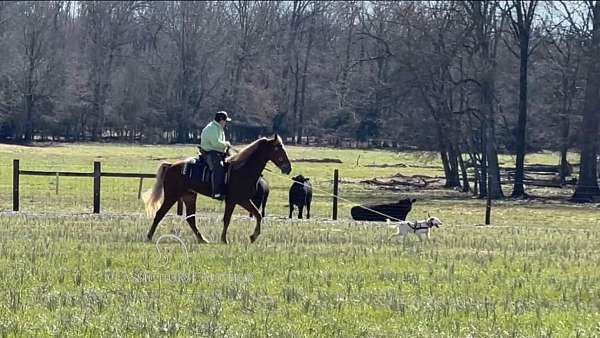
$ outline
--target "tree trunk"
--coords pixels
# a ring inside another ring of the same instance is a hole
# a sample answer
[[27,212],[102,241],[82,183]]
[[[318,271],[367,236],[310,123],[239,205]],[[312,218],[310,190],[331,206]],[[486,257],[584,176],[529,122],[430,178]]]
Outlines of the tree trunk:
[[487,164],[486,168],[487,178],[487,193],[491,199],[497,199],[503,197],[500,181],[500,175],[497,150],[495,143],[495,124],[493,110],[493,98],[492,94],[493,90],[493,81],[487,77],[482,85],[483,87],[483,104],[486,110],[485,114],[486,124],[485,132],[486,136],[485,147],[485,152]]
[[519,111],[516,140],[516,163],[515,180],[513,190],[511,197],[517,198],[526,197],[523,184],[524,174],[524,163],[526,148],[526,133],[527,111],[528,64],[529,42],[529,32],[525,29],[521,31],[520,44],[520,76],[519,99]]
[[462,185],[462,192],[469,192],[470,190],[470,186],[467,173],[467,169],[463,160],[461,152],[458,152],[457,156],[461,172],[463,184]]
[[292,137],[293,143],[297,143],[297,137],[296,139],[298,129],[298,125],[299,91],[300,74],[299,65],[299,60],[296,56],[296,61],[294,75],[294,94],[292,104],[292,127],[291,129],[292,133]]
[[560,160],[560,180],[563,185],[566,181],[566,177],[570,175],[571,173],[570,165],[567,158],[569,146],[569,137],[570,121],[568,115],[563,115],[561,118],[561,137]]
[[445,133],[442,131],[442,127],[440,123],[436,121],[440,153],[440,158],[441,158],[444,170],[446,182],[444,186],[446,188],[452,188],[460,186],[460,182],[458,174],[458,164],[455,152],[450,142],[447,138]]
[[33,119],[33,96],[31,93],[32,89],[28,89],[28,93],[25,96],[25,105],[26,115],[27,119],[25,125],[25,142],[29,142],[33,141],[33,134],[34,130]]
[[351,47],[353,42],[354,28],[354,23],[356,12],[355,8],[353,6],[352,11],[350,17],[348,27],[347,26],[348,31],[346,37],[345,49],[344,56],[344,60],[342,65],[340,86],[340,90],[338,104],[339,108],[344,108],[346,105],[346,99],[348,92],[349,87],[348,78],[350,66],[351,51]]
[[306,97],[306,91],[308,70],[308,66],[313,44],[314,37],[313,31],[314,27],[311,27],[309,33],[306,52],[304,62],[301,81],[300,105],[298,122],[297,141],[296,143],[299,144],[302,142],[302,137],[304,133],[304,117]]
[[445,186],[446,188],[450,179],[451,174],[450,173],[450,167],[448,159],[447,153],[445,150],[441,150],[440,153],[440,157],[443,165],[444,173],[446,180],[446,184]]
[[500,40],[498,36],[491,33],[502,28],[504,15],[502,15],[499,22],[496,19],[498,12],[498,8],[497,3],[492,2],[470,1],[465,4],[471,13],[474,26],[474,33],[477,44],[477,53],[481,68],[480,73],[480,99],[482,126],[483,127],[482,134],[482,142],[485,146],[482,152],[482,179],[487,176],[486,184],[482,184],[480,190],[480,196],[487,196],[482,194],[485,186],[487,189],[487,194],[488,198],[496,199],[503,197],[500,182],[500,176],[497,151],[495,141],[494,95],[495,89],[497,47]]
[[593,202],[595,198],[600,197],[600,189],[598,185],[597,162],[597,157],[598,138],[600,114],[600,1],[597,1],[592,8],[594,16],[592,38],[592,43],[587,55],[587,78],[583,112],[582,143],[581,147],[579,180],[574,194],[572,200],[579,202]]
[[488,179],[487,168],[488,163],[487,162],[487,155],[486,151],[487,147],[487,137],[486,133],[487,127],[487,123],[485,122],[486,118],[483,118],[484,122],[482,123],[481,132],[481,155],[480,166],[479,197],[482,198],[486,197],[488,189],[487,184]]
[[446,183],[446,187],[451,188],[460,187],[460,179],[459,174],[458,157],[457,153],[454,147],[450,144],[448,148],[448,155],[450,167],[450,176]]

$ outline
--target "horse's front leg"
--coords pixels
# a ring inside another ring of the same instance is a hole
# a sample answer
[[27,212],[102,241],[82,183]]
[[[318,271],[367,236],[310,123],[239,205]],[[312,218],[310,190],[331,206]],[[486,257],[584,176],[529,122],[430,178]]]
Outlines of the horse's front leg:
[[256,241],[256,240],[260,234],[261,230],[261,226],[262,216],[258,209],[256,207],[252,202],[253,201],[249,200],[248,201],[241,203],[240,204],[240,205],[253,215],[256,219],[256,225],[253,233],[250,237],[250,239],[252,243]]
[[226,244],[228,243],[227,238],[227,230],[231,220],[231,217],[235,207],[235,203],[234,202],[226,201],[224,216],[223,221],[223,228],[221,236],[221,239],[222,243]]

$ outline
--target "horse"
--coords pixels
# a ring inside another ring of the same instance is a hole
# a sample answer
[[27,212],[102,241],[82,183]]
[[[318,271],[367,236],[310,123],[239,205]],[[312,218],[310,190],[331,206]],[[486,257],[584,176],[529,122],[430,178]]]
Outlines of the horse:
[[[251,243],[255,242],[260,234],[262,215],[251,200],[255,191],[257,182],[267,163],[271,161],[286,175],[290,173],[292,168],[286,150],[280,137],[276,135],[272,138],[260,138],[226,160],[228,164],[229,178],[226,190],[225,205],[221,242],[227,244],[227,231],[235,205],[239,205],[255,216],[256,222],[254,231],[250,237]],[[151,192],[144,197],[146,211],[149,217],[155,216],[147,236],[147,241],[151,241],[158,224],[175,202],[181,199],[185,205],[187,221],[200,244],[208,242],[197,228],[195,223],[196,201],[197,194],[211,196],[211,183],[196,182],[181,173],[186,161],[178,161],[172,164],[165,162],[160,165],[157,171],[155,184]]]

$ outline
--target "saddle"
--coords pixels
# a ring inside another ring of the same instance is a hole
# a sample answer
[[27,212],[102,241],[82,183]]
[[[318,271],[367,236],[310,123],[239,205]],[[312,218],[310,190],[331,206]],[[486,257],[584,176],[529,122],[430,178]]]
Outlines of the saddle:
[[[184,165],[182,169],[182,175],[187,178],[194,182],[199,183],[211,185],[212,172],[204,159],[200,154],[196,157],[187,158],[184,162]],[[227,185],[229,179],[231,166],[226,161],[224,165],[225,171],[225,184]]]
[[184,161],[184,165],[182,171],[182,175],[188,178],[193,181],[203,183],[209,183],[210,185],[212,172],[211,172],[205,160],[201,156],[189,158]]

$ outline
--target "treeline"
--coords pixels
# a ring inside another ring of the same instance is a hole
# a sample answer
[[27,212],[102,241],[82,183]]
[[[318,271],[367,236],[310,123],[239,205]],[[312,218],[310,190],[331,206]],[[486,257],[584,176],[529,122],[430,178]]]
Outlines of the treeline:
[[573,146],[582,150],[581,196],[600,195],[596,179],[596,159],[600,97],[600,5],[598,1],[562,2],[522,1],[407,1],[403,2],[361,1],[332,2],[310,1],[262,2],[238,1],[119,1],[0,2],[0,139],[23,143],[38,139],[95,140],[106,138],[145,142],[194,142],[204,124],[220,109],[228,111],[235,120],[230,131],[241,140],[276,131],[298,142],[325,136],[361,142],[376,139],[392,144],[439,150],[450,186],[466,186],[465,161],[477,166],[482,196],[501,197],[497,156],[500,151],[517,154],[514,196],[523,196],[523,160],[526,152],[542,148],[562,150],[562,177],[568,174],[566,151]]

